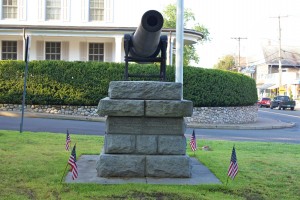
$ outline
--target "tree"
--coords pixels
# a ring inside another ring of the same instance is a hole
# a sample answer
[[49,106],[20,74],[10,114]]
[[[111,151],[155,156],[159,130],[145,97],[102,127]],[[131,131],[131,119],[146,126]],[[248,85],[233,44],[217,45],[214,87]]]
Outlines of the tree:
[[[169,4],[165,9],[163,12],[164,20],[164,28],[176,28],[176,16],[177,18],[176,12],[177,8],[175,4]],[[183,64],[185,65],[189,65],[192,60],[196,63],[200,62],[199,61],[199,57],[197,53],[196,52],[195,44],[191,44],[187,45],[187,43],[184,47]],[[210,40],[209,35],[210,34],[207,28],[206,28],[198,23],[193,25],[191,29],[192,29],[202,33],[203,34],[203,38],[200,42],[208,41]],[[192,24],[195,20],[195,16],[193,12],[189,9],[185,9],[184,12],[184,28],[186,28],[188,24]]]
[[237,71],[236,67],[235,66],[235,59],[233,55],[227,55],[225,56],[220,60],[219,61],[217,64],[215,64],[213,68],[218,69],[224,70]]

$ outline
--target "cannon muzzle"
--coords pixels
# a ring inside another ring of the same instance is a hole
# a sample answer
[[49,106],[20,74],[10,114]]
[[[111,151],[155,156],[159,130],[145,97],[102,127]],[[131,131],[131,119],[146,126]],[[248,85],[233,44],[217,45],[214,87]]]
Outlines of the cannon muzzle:
[[[161,35],[161,30],[163,26],[163,16],[158,11],[150,10],[145,12],[142,18],[141,22],[139,26],[133,34],[124,34],[125,66],[125,70],[124,74],[125,80],[128,80],[128,77],[147,77],[160,78],[160,80],[165,81],[166,77],[166,59],[167,39],[167,35]],[[129,74],[128,69],[128,62],[136,62],[141,64],[152,63],[160,63],[160,71],[159,75],[135,74]]]
[[141,22],[139,26],[133,34],[132,37],[132,47],[129,52],[130,55],[134,57],[147,58],[152,57],[152,58],[157,56],[160,50],[159,46],[161,30],[163,26],[163,21],[164,23],[163,17],[160,12],[154,10],[150,10],[146,12],[145,12],[143,16],[142,17]]

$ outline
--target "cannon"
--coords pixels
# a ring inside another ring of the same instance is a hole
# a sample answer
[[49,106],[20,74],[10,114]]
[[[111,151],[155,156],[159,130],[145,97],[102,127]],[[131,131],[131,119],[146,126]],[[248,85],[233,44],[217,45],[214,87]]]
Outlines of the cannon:
[[[154,77],[158,78],[162,81],[165,81],[166,77],[166,59],[167,39],[167,35],[161,35],[161,30],[163,26],[163,16],[157,11],[153,10],[149,10],[143,14],[140,25],[133,34],[125,34],[124,37],[125,64],[125,70],[124,74],[125,80],[128,80],[128,77]],[[160,62],[160,71],[159,75],[153,75],[129,74],[128,69],[128,62],[135,62],[143,64],[146,63]]]

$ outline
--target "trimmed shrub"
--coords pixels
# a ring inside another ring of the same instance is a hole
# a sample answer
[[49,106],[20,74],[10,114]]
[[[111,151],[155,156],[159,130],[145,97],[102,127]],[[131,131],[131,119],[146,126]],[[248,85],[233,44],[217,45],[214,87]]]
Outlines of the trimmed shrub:
[[[123,80],[124,72],[124,63],[88,62],[83,62],[77,61],[73,62],[61,61],[30,61],[28,68],[26,104],[55,105],[97,105],[99,100],[107,96],[109,82]],[[242,74],[231,72],[212,69],[206,69],[194,67],[184,67],[184,83],[183,87],[184,95],[184,99],[192,100],[195,107],[238,106],[242,106],[253,105],[257,100],[256,84],[254,80]],[[24,84],[24,75],[25,63],[22,61],[0,61],[0,103],[21,104]],[[159,74],[159,65],[153,64],[149,65],[129,64],[129,74]],[[167,66],[167,82],[174,82],[175,78],[175,67]],[[159,79],[139,78],[130,78],[130,80],[157,80]]]

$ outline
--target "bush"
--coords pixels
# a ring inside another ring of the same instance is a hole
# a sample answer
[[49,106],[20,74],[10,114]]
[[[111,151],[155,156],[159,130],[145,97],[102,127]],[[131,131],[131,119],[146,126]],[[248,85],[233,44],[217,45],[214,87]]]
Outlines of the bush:
[[[107,96],[109,81],[123,80],[124,72],[124,63],[88,62],[46,61],[29,61],[27,84],[26,104],[72,105],[97,105],[99,100]],[[244,75],[231,72],[212,69],[207,69],[192,67],[184,67],[184,83],[183,87],[184,93],[184,99],[188,99],[193,101],[195,106],[242,106],[253,105],[257,100],[256,84],[254,80]],[[21,61],[0,61],[0,103],[21,104],[23,91],[25,63]],[[129,67],[129,73],[134,74],[159,74],[159,65],[147,65],[131,64]],[[175,67],[167,66],[167,82],[174,82],[175,78]],[[140,78],[130,78],[130,80],[141,80]],[[144,78],[142,80],[148,80]]]
[[206,107],[229,106],[242,106],[253,105],[257,100],[257,95],[256,84],[254,79],[242,74],[234,72],[213,69],[209,69],[190,67],[185,67],[184,74],[184,95],[185,99],[189,99],[193,101],[195,106],[200,107]]

